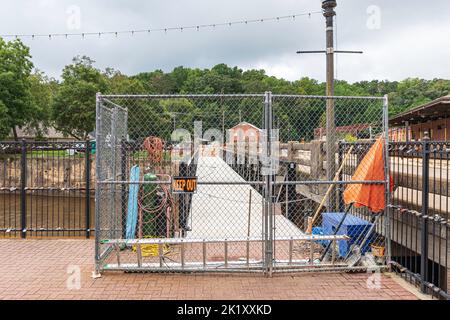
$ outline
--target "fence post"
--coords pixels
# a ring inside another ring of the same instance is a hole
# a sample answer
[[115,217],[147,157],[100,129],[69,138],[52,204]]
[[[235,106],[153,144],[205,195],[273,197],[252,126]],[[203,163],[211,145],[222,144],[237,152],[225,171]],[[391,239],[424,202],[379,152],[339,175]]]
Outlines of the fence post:
[[27,173],[26,175],[27,167],[27,154],[26,143],[25,139],[22,139],[21,144],[21,238],[26,238],[26,199],[26,185]]
[[422,140],[422,217],[421,244],[421,290],[423,293],[427,293],[426,285],[428,274],[428,216],[429,194],[429,152],[430,148],[428,132],[424,132],[424,136]]
[[[121,180],[126,182],[127,178],[127,164],[128,160],[127,153],[127,143],[126,138],[122,136],[120,145],[121,161],[120,165],[121,167]],[[121,184],[121,188],[122,218],[122,238],[126,240],[126,231],[127,209],[127,192],[126,187],[124,183]]]
[[264,105],[265,135],[265,154],[262,156],[266,159],[264,160],[266,172],[262,172],[265,177],[265,190],[264,194],[265,202],[264,222],[265,244],[265,268],[269,275],[272,275],[273,265],[273,232],[274,234],[273,225],[273,179],[274,177],[272,171],[273,171],[271,154],[272,124],[273,119],[272,114],[272,97],[271,92],[266,92],[265,95]]
[[[311,143],[310,169],[310,175],[311,179],[316,180],[320,180],[323,176],[323,158],[324,160],[323,148],[324,142],[317,140],[312,140]],[[325,194],[327,186],[315,185],[311,185],[310,188],[311,192],[315,194]]]
[[[179,224],[184,236],[185,232],[186,232],[187,214],[187,206],[185,194],[179,194]],[[188,166],[186,162],[182,161],[179,165],[179,176],[185,177],[188,176]]]
[[103,178],[101,168],[100,162],[101,154],[101,143],[104,138],[102,136],[103,132],[102,123],[102,117],[101,115],[103,106],[102,101],[101,93],[99,91],[96,95],[96,114],[95,137],[95,155],[96,159],[95,166],[95,228],[95,272],[98,273],[100,269],[100,239],[101,235],[100,228],[100,197],[101,193],[99,185],[99,181]]
[[[288,184],[286,185],[287,189],[287,193],[288,219],[292,221],[293,220],[297,203],[295,202],[296,198],[296,185],[294,184]],[[291,162],[288,164],[287,177],[287,181],[296,181],[297,164],[295,162]]]
[[288,142],[287,153],[287,157],[288,161],[293,161],[295,160],[295,156],[294,141],[290,141]]
[[384,149],[384,155],[385,185],[385,219],[384,223],[385,233],[385,246],[386,250],[385,259],[388,265],[389,271],[392,271],[392,235],[393,231],[391,228],[391,221],[393,224],[393,218],[391,215],[392,212],[391,207],[391,202],[393,199],[393,194],[391,194],[391,190],[394,190],[391,184],[390,156],[390,148],[389,141],[390,143],[389,128],[389,98],[386,93],[383,100],[383,118],[384,138],[385,142]]
[[[339,209],[340,212],[345,212],[345,204],[343,200],[343,192],[345,188],[345,186],[340,184],[337,188],[337,197]],[[345,145],[346,144],[342,142],[338,142],[338,150],[339,166],[341,166],[344,158]],[[343,181],[343,177],[345,170],[345,166],[344,168],[339,174],[339,181]]]
[[86,185],[85,210],[85,217],[86,221],[85,222],[86,238],[89,239],[90,237],[90,219],[91,215],[90,210],[90,195],[91,163],[91,154],[90,156],[91,150],[90,142],[87,138],[85,148],[85,176],[86,182],[85,187]]

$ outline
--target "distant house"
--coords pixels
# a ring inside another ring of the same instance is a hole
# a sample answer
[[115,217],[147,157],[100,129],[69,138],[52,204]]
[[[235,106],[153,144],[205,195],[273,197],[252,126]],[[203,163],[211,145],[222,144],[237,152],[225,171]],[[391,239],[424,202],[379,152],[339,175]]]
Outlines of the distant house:
[[[18,128],[16,129],[18,141],[24,139],[28,141],[34,141],[38,140],[51,141],[57,142],[72,141],[76,140],[75,138],[70,136],[66,136],[61,132],[50,126],[47,130],[40,135],[37,130],[29,128]],[[14,140],[14,134],[11,129],[10,135],[4,140],[10,141]]]
[[[369,135],[370,134],[372,127],[370,124],[366,124],[362,123],[363,124],[357,124],[345,126],[339,126],[335,128],[335,133],[339,135],[343,135],[350,134],[353,136],[357,137],[363,132],[369,132]],[[321,127],[314,129],[314,139],[317,140],[325,140],[326,138],[326,128]]]
[[391,140],[396,141],[419,141],[424,137],[424,132],[428,132],[431,139],[434,140],[450,140],[450,93],[449,95],[442,97],[399,114],[393,117],[389,120]]
[[240,123],[229,129],[229,136],[232,142],[238,142],[253,141],[258,142],[263,130],[250,123],[246,122],[240,122]]

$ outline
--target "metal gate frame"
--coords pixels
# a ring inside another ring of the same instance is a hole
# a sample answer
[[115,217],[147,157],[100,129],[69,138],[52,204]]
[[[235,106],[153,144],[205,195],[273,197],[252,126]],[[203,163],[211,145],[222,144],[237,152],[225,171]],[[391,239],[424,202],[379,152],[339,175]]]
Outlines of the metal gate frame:
[[[285,95],[272,95],[271,91],[264,94],[243,95],[105,95],[97,94],[96,103],[96,139],[97,143],[96,180],[96,218],[95,263],[97,272],[109,270],[114,271],[151,271],[158,272],[162,271],[189,272],[201,271],[224,272],[262,272],[270,275],[275,272],[310,271],[363,270],[367,268],[361,266],[353,267],[343,264],[335,263],[334,258],[331,263],[321,264],[314,264],[314,254],[312,248],[309,262],[296,264],[292,262],[292,244],[296,241],[303,241],[310,244],[311,249],[314,243],[322,241],[331,241],[334,245],[338,241],[345,241],[349,238],[344,235],[305,235],[297,237],[276,237],[274,222],[275,217],[274,198],[274,187],[285,184],[304,185],[318,184],[339,186],[355,183],[350,181],[298,180],[287,183],[276,182],[276,174],[266,174],[263,181],[249,181],[240,184],[261,184],[263,188],[263,233],[260,238],[222,239],[192,239],[188,240],[180,238],[134,239],[123,239],[122,233],[116,230],[120,228],[114,225],[109,237],[105,238],[101,231],[105,230],[101,205],[106,201],[112,205],[112,215],[117,214],[117,204],[120,200],[120,193],[117,187],[124,184],[129,185],[134,183],[125,180],[122,174],[116,171],[122,160],[117,157],[121,151],[121,140],[126,139],[127,132],[128,108],[113,101],[117,99],[163,99],[186,98],[199,99],[204,98],[255,97],[263,99],[264,128],[266,133],[264,137],[265,158],[268,162],[269,170],[273,173],[274,157],[272,150],[274,122],[273,105],[274,98],[317,99],[325,101],[329,99],[340,100],[348,99],[374,101],[383,101],[382,118],[382,125],[385,141],[388,141],[387,111],[388,105],[387,97],[336,97]],[[244,243],[261,242],[263,253],[261,264],[251,268],[248,263],[249,259],[247,252],[247,264],[243,263],[233,264],[228,261],[227,256],[228,243]],[[218,268],[215,264],[209,265],[206,260],[206,245],[210,243],[220,243],[224,245],[225,261],[225,267]],[[141,246],[150,244],[157,245],[159,254],[159,266],[144,266],[142,259]],[[181,246],[181,261],[171,267],[163,263],[163,248],[165,244]],[[185,261],[184,248],[191,244],[197,244],[203,247],[203,261],[194,265],[190,265]],[[289,243],[289,261],[281,263],[277,261],[275,256],[276,244],[281,241]],[[134,246],[136,250],[136,263],[128,264],[121,263],[121,251],[123,246]],[[102,129],[103,125],[105,104],[112,110],[111,125],[108,139]],[[387,217],[384,221],[386,236],[387,261],[390,260],[389,210],[385,210]],[[358,181],[358,183],[383,183],[385,187],[386,204],[389,204],[389,170],[386,165],[385,172],[386,180],[374,182]],[[146,182],[140,181],[139,185],[148,183],[159,185],[170,184],[172,181],[160,181]],[[104,165],[112,166],[109,178],[104,172]],[[115,256],[116,264],[106,263],[111,256]],[[385,143],[385,163],[388,163],[387,143]],[[207,185],[212,183],[199,180],[198,185]],[[112,159],[108,159],[104,152],[110,152]],[[105,142],[109,144],[109,149],[104,147]],[[101,191],[108,185],[106,193]],[[118,120],[120,114],[122,122]],[[118,129],[118,125],[123,126]]]

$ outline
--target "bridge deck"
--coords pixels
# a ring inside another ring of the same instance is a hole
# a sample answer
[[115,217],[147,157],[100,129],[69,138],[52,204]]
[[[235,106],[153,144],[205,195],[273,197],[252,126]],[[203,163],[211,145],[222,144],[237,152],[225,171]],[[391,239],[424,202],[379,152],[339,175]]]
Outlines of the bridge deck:
[[[263,233],[263,196],[255,189],[249,185],[217,184],[212,185],[198,185],[197,193],[193,195],[191,213],[187,223],[191,229],[187,234],[187,238],[201,239],[206,238],[220,238],[227,239],[251,237],[260,237]],[[198,158],[197,175],[199,181],[230,182],[244,182],[246,181],[224,161],[218,157],[210,157],[202,156]],[[303,235],[300,229],[281,214],[276,214],[273,218],[277,237],[294,237]]]

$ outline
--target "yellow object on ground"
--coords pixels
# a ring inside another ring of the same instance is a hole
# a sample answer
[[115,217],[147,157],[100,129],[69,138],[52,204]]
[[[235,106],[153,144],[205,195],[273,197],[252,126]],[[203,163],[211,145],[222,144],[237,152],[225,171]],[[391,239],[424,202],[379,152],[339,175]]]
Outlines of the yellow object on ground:
[[385,251],[385,247],[380,245],[373,245],[373,244],[371,245],[372,251],[373,256],[380,257],[384,257]]
[[[155,257],[159,256],[159,245],[157,244],[142,244],[141,247],[141,253],[143,257],[155,256]],[[164,244],[162,248],[162,254],[165,256],[171,253],[171,248],[168,244]],[[136,245],[133,245],[132,249],[135,253],[136,251]],[[153,237],[143,237],[146,238],[155,238]]]

